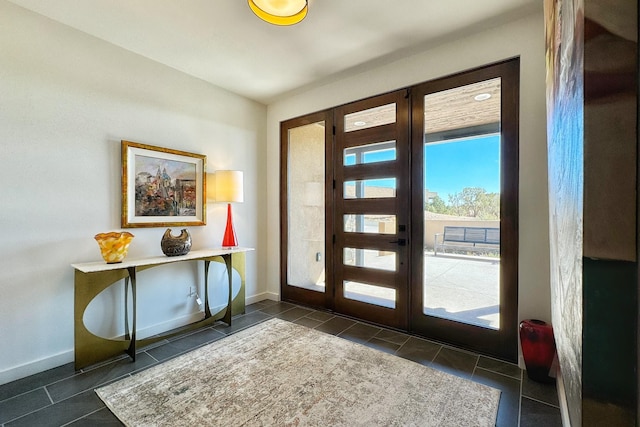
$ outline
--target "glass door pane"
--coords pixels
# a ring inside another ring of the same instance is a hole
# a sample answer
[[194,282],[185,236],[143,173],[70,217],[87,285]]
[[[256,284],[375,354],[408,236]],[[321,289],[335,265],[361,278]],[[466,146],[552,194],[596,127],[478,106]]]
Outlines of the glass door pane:
[[423,313],[428,315],[493,329],[499,329],[500,303],[500,106],[501,78],[497,78],[424,95],[424,168],[425,202],[424,207],[425,229],[424,286]]
[[345,281],[344,286],[344,297],[349,299],[392,309],[395,309],[396,305],[396,290],[394,289],[371,285],[369,284],[352,281]]

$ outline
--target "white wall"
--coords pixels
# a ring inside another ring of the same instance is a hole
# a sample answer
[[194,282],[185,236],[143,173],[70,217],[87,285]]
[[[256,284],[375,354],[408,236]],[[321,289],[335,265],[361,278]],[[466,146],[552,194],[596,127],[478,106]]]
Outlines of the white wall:
[[[266,264],[265,251],[266,227],[265,216],[255,214],[265,210],[265,156],[266,107],[52,21],[7,2],[0,0],[0,224],[2,228],[0,250],[0,384],[73,360],[73,270],[70,263],[101,260],[98,247],[93,237],[96,233],[120,229],[120,139],[124,139],[207,155],[207,170],[234,169],[244,170],[245,202],[234,206],[234,220],[240,244],[258,249],[247,255],[246,292],[249,301],[262,298]],[[151,330],[161,322],[168,326],[189,320],[199,309],[186,293],[200,273],[195,264],[172,268],[164,267],[149,276],[154,283],[140,283],[140,293],[153,299],[153,307],[140,303],[139,322]],[[211,203],[207,207],[207,227],[190,227],[195,249],[221,245],[227,206]],[[164,228],[130,229],[135,236],[128,257],[161,256],[160,241]]]
[[544,23],[541,3],[540,11],[528,17],[461,39],[449,42],[387,65],[370,70],[352,78],[347,78],[294,95],[269,105],[267,123],[268,241],[267,253],[269,257],[267,281],[268,291],[273,298],[279,295],[280,276],[278,259],[279,255],[279,122],[288,119],[382,93],[516,56],[521,58],[520,119],[520,176],[519,319],[535,317],[550,322],[548,215],[546,140]]

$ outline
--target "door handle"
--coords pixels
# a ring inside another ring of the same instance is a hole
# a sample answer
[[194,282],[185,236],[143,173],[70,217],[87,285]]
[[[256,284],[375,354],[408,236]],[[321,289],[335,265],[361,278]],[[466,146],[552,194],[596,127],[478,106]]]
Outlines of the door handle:
[[399,239],[394,241],[388,242],[391,243],[395,243],[399,245],[397,246],[406,246],[406,239]]

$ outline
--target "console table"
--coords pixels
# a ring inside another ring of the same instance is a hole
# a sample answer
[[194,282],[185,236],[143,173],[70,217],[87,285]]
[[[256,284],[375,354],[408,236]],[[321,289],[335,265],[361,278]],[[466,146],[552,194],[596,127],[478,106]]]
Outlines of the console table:
[[[135,361],[137,346],[145,346],[177,334],[204,326],[221,319],[229,325],[235,308],[237,313],[244,312],[244,283],[245,253],[254,249],[235,247],[218,249],[194,250],[185,255],[172,257],[161,256],[139,259],[128,259],[118,264],[108,264],[104,262],[96,262],[72,264],[75,271],[74,300],[75,369],[79,369],[107,359],[125,352]],[[143,339],[136,339],[136,308],[137,304],[136,273],[156,266],[185,261],[204,261],[204,297],[205,303],[204,318],[170,333]],[[125,331],[123,339],[111,339],[97,336],[89,331],[84,324],[84,313],[90,302],[104,290],[124,278],[125,296],[125,317],[124,321]],[[209,291],[208,274],[211,261],[224,263],[227,270],[229,295],[226,308],[222,317],[211,313],[209,305]],[[234,269],[239,272],[241,279],[241,288],[235,301],[232,295],[232,273]],[[129,315],[128,310],[129,284],[131,288],[132,308],[131,329],[129,329]]]

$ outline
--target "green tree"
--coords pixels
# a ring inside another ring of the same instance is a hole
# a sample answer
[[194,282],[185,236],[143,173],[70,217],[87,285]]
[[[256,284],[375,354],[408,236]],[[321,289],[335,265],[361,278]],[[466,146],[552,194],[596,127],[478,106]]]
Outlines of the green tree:
[[442,214],[450,214],[450,208],[446,204],[444,200],[440,196],[436,195],[430,198],[425,204],[425,209],[430,212]]
[[480,206],[479,217],[482,219],[500,219],[500,193],[485,193],[482,197],[480,201]]
[[500,219],[500,197],[499,193],[487,193],[484,188],[476,187],[466,187],[460,192],[449,195],[449,208],[453,214],[460,216],[474,217],[481,219]]

